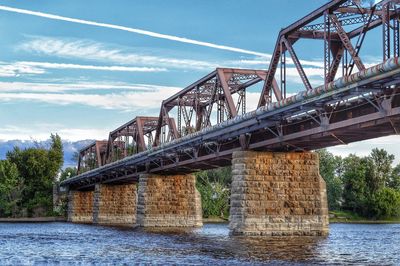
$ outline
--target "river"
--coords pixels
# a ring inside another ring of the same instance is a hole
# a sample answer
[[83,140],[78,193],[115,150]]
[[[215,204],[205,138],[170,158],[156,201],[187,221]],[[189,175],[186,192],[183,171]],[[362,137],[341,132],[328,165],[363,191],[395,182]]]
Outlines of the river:
[[125,264],[154,264],[165,265],[169,264],[224,265],[272,264],[276,265],[323,264],[387,265],[400,264],[400,224],[331,224],[329,237],[258,238],[229,236],[228,224],[206,224],[201,228],[189,230],[151,230],[109,227],[63,223],[0,223],[0,265],[37,265],[56,264],[60,265],[80,263],[81,265],[94,264],[120,265]]

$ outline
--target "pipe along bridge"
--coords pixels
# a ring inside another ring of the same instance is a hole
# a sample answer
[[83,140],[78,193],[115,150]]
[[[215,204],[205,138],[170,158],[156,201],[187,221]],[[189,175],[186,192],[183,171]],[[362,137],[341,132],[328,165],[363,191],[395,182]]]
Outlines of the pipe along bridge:
[[[107,140],[94,142],[79,152],[78,175],[64,181],[61,185],[69,189],[68,219],[72,222],[107,224],[125,224],[143,226],[200,226],[202,222],[201,198],[195,186],[194,172],[232,165],[232,177],[230,211],[230,229],[233,234],[250,235],[322,235],[328,233],[328,214],[325,183],[319,174],[318,157],[312,150],[400,133],[399,0],[386,0],[370,7],[361,6],[356,0],[333,0],[284,29],[279,34],[268,70],[219,68],[162,102],[158,117],[137,117],[111,132]],[[321,86],[313,87],[293,45],[304,38],[322,49],[324,81]],[[367,44],[366,35],[377,36],[382,43],[374,42],[373,46],[382,49],[382,63],[367,68],[360,55],[361,48]],[[294,65],[303,87],[299,92],[287,93],[287,69],[289,63]],[[256,110],[250,110],[246,104],[246,92],[261,90]]]

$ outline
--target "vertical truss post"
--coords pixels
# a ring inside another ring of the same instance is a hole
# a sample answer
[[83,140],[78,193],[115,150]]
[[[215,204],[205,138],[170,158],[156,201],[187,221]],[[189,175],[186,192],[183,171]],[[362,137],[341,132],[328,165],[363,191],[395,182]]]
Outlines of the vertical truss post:
[[182,112],[181,99],[179,96],[178,101],[178,116],[177,118],[178,122],[177,120],[178,125],[177,125],[180,137],[181,135],[182,137]]
[[394,19],[393,20],[393,43],[394,57],[399,57],[400,53],[399,34],[399,18],[396,6],[395,8],[395,12],[396,14]]
[[245,88],[242,92],[242,97],[241,95],[242,99],[241,103],[242,111],[242,115],[246,113],[246,90]]
[[324,11],[324,82],[326,87],[331,80],[330,72],[331,60],[331,44],[330,23],[330,17],[329,10]]
[[286,98],[286,52],[284,49],[283,44],[281,41],[280,46],[281,59],[280,64],[280,71],[281,87],[281,91],[283,95],[283,98]]
[[383,40],[383,60],[385,61],[391,57],[390,44],[390,5],[389,3],[385,3],[382,8],[382,20]]
[[216,123],[220,123],[224,121],[224,105],[222,97],[222,89],[220,88],[218,88],[218,92],[217,96],[218,100],[217,102],[218,112],[218,122]]

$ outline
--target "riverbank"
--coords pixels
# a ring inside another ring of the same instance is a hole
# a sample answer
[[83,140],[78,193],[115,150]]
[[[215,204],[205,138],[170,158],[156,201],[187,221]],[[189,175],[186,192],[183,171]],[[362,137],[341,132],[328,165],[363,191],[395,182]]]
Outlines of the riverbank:
[[353,213],[345,211],[332,211],[330,212],[329,213],[329,222],[332,223],[344,223],[365,224],[400,224],[400,217],[396,218],[385,219],[377,220],[372,219],[368,219],[364,217],[361,217]]
[[66,220],[66,218],[62,217],[24,217],[22,218],[0,218],[0,223],[33,223],[52,222],[65,222]]
[[[396,218],[381,220],[373,220],[358,216],[349,212],[341,212],[337,211],[339,212],[330,212],[329,223],[338,223],[359,224],[400,224],[400,218]],[[217,217],[206,217],[208,218],[203,218],[203,222],[204,224],[211,223],[229,223],[229,220],[225,218]]]
[[217,216],[215,217],[210,217],[204,218],[203,216],[203,223],[229,223],[229,220],[226,218],[222,218]]

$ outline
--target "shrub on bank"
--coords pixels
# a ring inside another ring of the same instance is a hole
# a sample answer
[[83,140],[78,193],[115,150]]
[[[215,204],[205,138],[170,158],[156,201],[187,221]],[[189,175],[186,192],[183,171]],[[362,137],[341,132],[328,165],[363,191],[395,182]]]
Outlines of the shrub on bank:
[[385,187],[379,190],[371,196],[370,209],[370,214],[373,218],[380,219],[385,219],[393,217],[400,217],[400,191],[390,188]]

